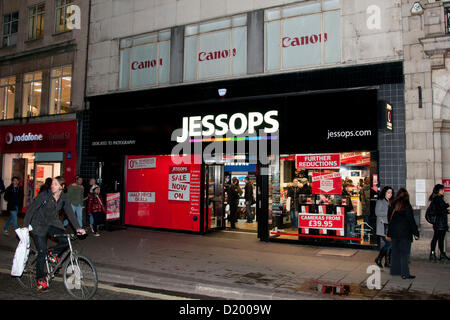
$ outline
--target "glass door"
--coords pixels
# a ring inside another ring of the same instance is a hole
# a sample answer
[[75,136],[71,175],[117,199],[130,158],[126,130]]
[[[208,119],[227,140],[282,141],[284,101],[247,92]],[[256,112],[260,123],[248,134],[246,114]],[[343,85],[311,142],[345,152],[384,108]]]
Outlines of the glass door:
[[[35,187],[34,196],[36,196],[47,178],[53,178],[61,175],[61,170],[62,166],[60,162],[35,162],[35,180],[34,178],[35,183]],[[66,182],[68,184],[72,182]]]
[[226,225],[225,224],[224,195],[224,165],[213,164],[215,165],[206,165],[205,168],[206,181],[205,198],[205,202],[207,215],[206,215],[208,223],[208,230],[219,229],[224,229]]

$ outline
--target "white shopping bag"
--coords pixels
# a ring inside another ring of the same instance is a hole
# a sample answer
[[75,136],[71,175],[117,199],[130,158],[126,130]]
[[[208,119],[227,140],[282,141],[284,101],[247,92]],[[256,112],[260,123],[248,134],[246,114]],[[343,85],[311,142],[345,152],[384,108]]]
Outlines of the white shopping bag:
[[288,197],[286,203],[286,212],[290,212],[291,208],[291,197]]
[[11,276],[21,276],[23,272],[25,266],[28,259],[30,248],[30,243],[29,228],[19,228],[15,230],[15,231],[18,236],[20,241],[16,249],[13,261],[11,272]]

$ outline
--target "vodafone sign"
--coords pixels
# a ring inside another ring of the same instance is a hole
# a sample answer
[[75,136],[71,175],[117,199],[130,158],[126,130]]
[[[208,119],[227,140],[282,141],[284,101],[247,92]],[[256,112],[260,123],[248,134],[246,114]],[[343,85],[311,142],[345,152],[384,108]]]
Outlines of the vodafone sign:
[[11,144],[14,142],[25,142],[38,141],[42,141],[43,139],[43,135],[41,134],[34,134],[30,132],[27,134],[23,133],[22,135],[17,135],[15,136],[11,133],[9,132],[5,134],[5,140],[6,144]]

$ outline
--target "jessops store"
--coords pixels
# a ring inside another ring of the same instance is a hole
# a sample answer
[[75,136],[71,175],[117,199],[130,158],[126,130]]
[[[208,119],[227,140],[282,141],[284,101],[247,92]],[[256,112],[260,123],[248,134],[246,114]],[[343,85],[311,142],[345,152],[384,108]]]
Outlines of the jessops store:
[[[379,188],[389,184],[395,188],[405,184],[405,142],[402,62],[342,67],[332,66],[333,54],[327,54],[327,47],[333,40],[333,30],[321,30],[326,24],[318,24],[318,33],[326,36],[312,38],[322,64],[331,64],[329,68],[241,77],[225,80],[210,80],[222,76],[233,76],[249,62],[239,56],[246,47],[246,31],[240,36],[239,26],[201,33],[185,26],[183,84],[89,97],[87,132],[90,158],[101,164],[102,182],[108,192],[118,188],[121,194],[121,221],[126,225],[185,231],[202,234],[218,230],[229,230],[230,203],[227,191],[233,178],[237,178],[241,189],[245,189],[245,176],[252,182],[254,202],[250,209],[252,222],[248,223],[244,192],[239,200],[236,226],[239,231],[252,232],[263,241],[284,241],[324,245],[349,246],[373,246],[377,245],[374,206]],[[130,89],[169,82],[170,58],[171,33],[159,33],[154,38],[154,43],[134,45],[132,38],[122,42],[121,87]],[[280,54],[285,56],[282,62],[294,64],[298,51],[290,53],[281,45]],[[228,54],[209,54],[221,45],[230,38]],[[135,63],[146,54],[156,63]],[[294,183],[299,190],[293,200],[289,189]],[[334,16],[331,12],[318,14],[318,20]],[[281,44],[289,43],[281,33]],[[230,25],[240,22],[230,18]],[[265,70],[271,67],[265,59]]]

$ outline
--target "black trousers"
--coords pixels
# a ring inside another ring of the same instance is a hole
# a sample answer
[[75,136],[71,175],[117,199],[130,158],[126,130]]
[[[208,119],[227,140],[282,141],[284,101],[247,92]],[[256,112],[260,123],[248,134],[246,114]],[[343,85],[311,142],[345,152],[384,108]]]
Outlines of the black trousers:
[[441,253],[444,253],[444,242],[446,231],[447,230],[436,230],[435,228],[433,238],[431,242],[431,251],[435,251],[436,245],[437,242]]
[[237,221],[237,215],[238,207],[238,203],[234,202],[231,202],[230,205],[230,215],[229,220],[231,224],[231,227],[234,228]]
[[412,241],[408,239],[396,239],[392,238],[392,250],[391,263],[390,274],[393,275],[410,276],[408,262],[410,254],[411,246]]
[[[45,259],[47,248],[47,237],[49,236],[54,237],[55,234],[61,234],[65,233],[65,229],[61,229],[51,226],[50,225],[45,236],[40,236],[33,234],[34,241],[38,254],[36,262],[36,277],[37,279],[45,277],[46,274],[45,269]],[[68,246],[68,242],[66,237],[60,237],[56,240],[58,240],[58,245],[52,248],[53,253],[57,255],[61,254]]]

